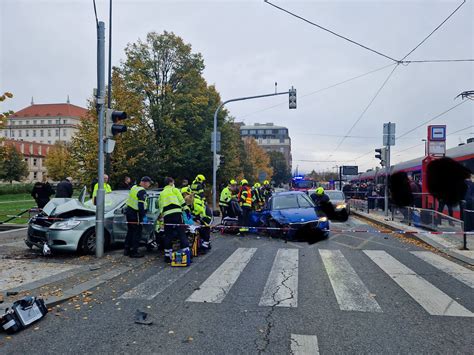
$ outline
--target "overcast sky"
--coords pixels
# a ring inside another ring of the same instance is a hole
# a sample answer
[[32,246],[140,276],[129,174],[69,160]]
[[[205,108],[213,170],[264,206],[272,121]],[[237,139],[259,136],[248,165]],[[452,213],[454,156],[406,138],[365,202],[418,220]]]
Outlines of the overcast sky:
[[[299,166],[300,171],[335,169],[335,164],[359,165],[360,171],[376,166],[373,150],[381,145],[382,126],[384,122],[396,122],[398,136],[461,102],[453,99],[463,90],[474,90],[474,63],[412,64],[398,67],[376,99],[337,150],[341,137],[347,134],[391,71],[393,66],[333,88],[312,94],[321,89],[393,63],[389,60],[345,41],[280,11],[260,0],[224,0],[212,1],[114,0],[113,31],[113,65],[117,65],[124,57],[123,47],[152,31],[171,31],[180,36],[204,57],[206,67],[204,75],[209,84],[215,84],[223,99],[274,92],[275,81],[280,91],[285,91],[293,85],[298,90],[298,110],[288,110],[288,98],[283,96],[229,104],[228,109],[235,118],[248,124],[270,122],[288,127],[292,139],[293,167]],[[2,109],[18,110],[29,105],[33,95],[35,103],[65,102],[68,93],[73,104],[84,106],[96,84],[96,31],[92,0],[0,0],[0,91],[12,91],[16,98],[7,102]],[[277,4],[391,57],[402,58],[449,15],[463,1],[386,1],[382,0],[364,1],[291,1],[273,0]],[[474,59],[474,4],[469,0],[454,16],[407,59]],[[394,163],[421,156],[424,150],[421,140],[427,136],[424,126],[397,140],[391,159]],[[468,101],[431,123],[447,125],[448,134],[474,124],[474,102]],[[452,147],[474,135],[473,127],[448,136],[448,147]],[[108,29],[108,0],[96,0],[99,19],[105,21]],[[308,162],[303,160],[335,162]]]

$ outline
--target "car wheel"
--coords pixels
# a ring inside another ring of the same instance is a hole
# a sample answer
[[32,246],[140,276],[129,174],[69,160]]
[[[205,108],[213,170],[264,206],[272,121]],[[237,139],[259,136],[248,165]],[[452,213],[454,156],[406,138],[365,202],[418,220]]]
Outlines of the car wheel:
[[345,222],[346,221],[348,220],[349,216],[349,215],[347,211],[348,210],[342,210],[340,214],[341,221]]
[[80,252],[83,254],[90,255],[95,253],[96,247],[96,236],[95,229],[90,229],[84,233],[80,240],[79,244]]
[[27,241],[25,241],[25,243],[30,250],[33,248],[33,244]]

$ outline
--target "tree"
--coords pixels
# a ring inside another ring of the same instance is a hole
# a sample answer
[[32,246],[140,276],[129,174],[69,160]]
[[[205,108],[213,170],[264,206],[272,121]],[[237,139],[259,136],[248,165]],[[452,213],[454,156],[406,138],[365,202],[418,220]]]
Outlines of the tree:
[[50,148],[44,163],[46,167],[48,172],[48,176],[57,181],[63,179],[68,176],[72,176],[77,169],[76,169],[73,158],[72,160],[69,146],[63,142],[58,142],[51,148]]
[[277,185],[288,183],[291,178],[291,172],[286,159],[283,153],[276,151],[271,151],[267,153],[270,159],[270,165],[273,170],[273,177],[272,179],[275,183]]
[[5,180],[11,183],[15,180],[16,181],[20,181],[28,175],[28,168],[27,164],[24,160],[23,155],[19,152],[16,149],[12,144],[7,144],[4,148],[2,154],[2,158],[0,161],[0,180]]
[[[166,32],[159,34],[152,32],[147,35],[146,40],[129,44],[125,50],[125,59],[118,67],[113,69],[112,84],[112,107],[118,110],[126,111],[131,118],[125,121],[129,131],[116,137],[116,145],[112,157],[112,181],[120,181],[125,174],[137,179],[144,175],[151,175],[157,182],[169,175],[176,177],[192,179],[198,174],[203,174],[210,180],[212,169],[212,158],[210,144],[214,112],[221,101],[219,94],[213,85],[208,85],[202,75],[204,64],[201,54],[192,52],[191,46],[172,33]],[[78,170],[88,183],[97,173],[97,114],[91,104],[89,117],[83,119],[78,131],[73,140],[71,153],[74,160],[81,162]],[[222,109],[218,116],[218,126],[226,140],[222,142],[222,154],[229,157],[234,156],[226,167],[219,171],[219,175],[241,173],[239,156],[240,135],[233,130],[233,122],[227,118],[227,111]]]
[[265,179],[271,180],[273,174],[273,170],[270,164],[270,159],[267,153],[256,143],[255,139],[251,138],[246,138],[242,143],[242,160],[243,172],[244,176],[250,183],[254,183],[259,181],[259,177],[260,173],[265,173],[266,175]]

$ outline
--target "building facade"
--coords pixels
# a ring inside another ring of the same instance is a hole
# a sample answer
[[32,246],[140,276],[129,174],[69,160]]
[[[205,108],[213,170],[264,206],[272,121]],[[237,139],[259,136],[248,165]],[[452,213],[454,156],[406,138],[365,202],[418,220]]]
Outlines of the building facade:
[[31,105],[9,116],[7,122],[6,126],[0,134],[2,136],[10,140],[49,144],[54,144],[57,142],[70,142],[78,127],[81,118],[87,114],[87,109],[68,103],[52,104],[34,104],[33,100]]
[[16,140],[11,140],[3,140],[0,144],[5,145],[13,145],[19,153],[20,152],[24,157],[24,159],[28,166],[28,175],[24,180],[28,182],[38,181],[42,181],[43,177],[47,174],[47,170],[44,165],[44,161],[46,156],[53,145],[31,142],[22,141]]
[[266,152],[273,151],[278,151],[283,153],[291,170],[292,163],[291,146],[291,139],[287,128],[282,126],[276,126],[272,123],[266,123],[264,124],[256,123],[253,125],[247,125],[239,124],[240,128],[240,133],[242,140],[250,137],[255,139],[258,145],[262,147]]

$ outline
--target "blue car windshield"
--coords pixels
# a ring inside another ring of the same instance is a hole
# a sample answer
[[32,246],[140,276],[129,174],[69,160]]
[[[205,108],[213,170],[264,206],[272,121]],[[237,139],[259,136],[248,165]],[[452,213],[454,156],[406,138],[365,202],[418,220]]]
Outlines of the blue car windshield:
[[275,210],[291,209],[304,208],[312,208],[314,207],[312,203],[309,198],[302,194],[286,194],[288,195],[274,196],[272,199],[272,209]]

